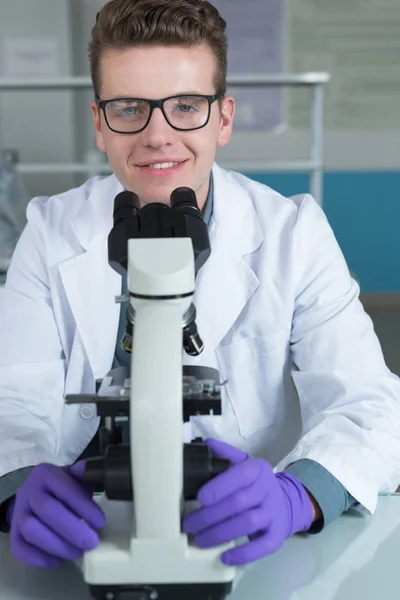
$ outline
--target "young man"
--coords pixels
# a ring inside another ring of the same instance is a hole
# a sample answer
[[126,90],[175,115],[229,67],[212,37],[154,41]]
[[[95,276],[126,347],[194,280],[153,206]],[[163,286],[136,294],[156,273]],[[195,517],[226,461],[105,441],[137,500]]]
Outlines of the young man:
[[388,372],[370,320],[358,300],[358,291],[323,213],[308,194],[290,199],[237,173],[224,171],[215,164],[216,147],[229,144],[236,103],[226,93],[226,24],[213,6],[200,0],[111,0],[98,15],[90,50],[95,100],[91,106],[99,149],[107,154],[114,176],[92,179],[80,188],[54,197],[33,199],[28,208],[28,224],[16,249],[0,302],[0,472],[3,530],[11,529],[11,546],[15,557],[34,566],[54,566],[64,559],[75,559],[98,544],[97,530],[104,525],[104,518],[82,482],[85,462],[77,461],[96,433],[99,422],[89,407],[65,407],[64,396],[71,393],[94,392],[95,381],[126,359],[119,346],[118,326],[124,321],[113,298],[121,291],[121,279],[107,263],[107,237],[111,229],[114,197],[124,189],[135,191],[142,203],[168,202],[171,192],[182,185],[194,189],[210,233],[212,253],[197,277],[195,302],[205,350],[198,360],[200,365],[217,367],[227,384],[223,393],[223,417],[193,417],[186,436],[203,436],[215,454],[232,460],[232,468],[207,484],[199,493],[200,509],[188,516],[183,525],[200,547],[211,547],[247,535],[249,542],[226,553],[220,558],[228,564],[244,564],[274,551],[297,531],[318,531],[351,506],[373,514],[379,490],[395,490],[400,476],[400,387],[398,378]]

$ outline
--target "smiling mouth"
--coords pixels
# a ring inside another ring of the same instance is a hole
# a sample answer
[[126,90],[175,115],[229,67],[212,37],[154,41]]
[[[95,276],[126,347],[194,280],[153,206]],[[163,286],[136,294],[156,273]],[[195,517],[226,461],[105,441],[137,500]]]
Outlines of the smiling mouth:
[[160,170],[173,168],[182,164],[187,161],[176,161],[172,162],[165,162],[146,164],[139,165],[139,168],[148,168]]

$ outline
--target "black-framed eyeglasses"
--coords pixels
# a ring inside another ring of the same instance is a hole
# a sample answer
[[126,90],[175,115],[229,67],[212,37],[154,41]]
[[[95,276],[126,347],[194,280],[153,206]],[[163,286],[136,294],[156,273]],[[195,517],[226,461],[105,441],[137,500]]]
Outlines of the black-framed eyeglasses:
[[97,99],[97,106],[103,111],[107,125],[111,131],[121,134],[131,134],[138,133],[144,130],[150,122],[152,114],[155,108],[160,108],[166,120],[171,127],[180,131],[191,131],[203,128],[208,124],[211,112],[211,105],[223,96],[223,92],[215,95],[178,95],[156,100],[151,100],[139,98],[118,98],[107,100]]

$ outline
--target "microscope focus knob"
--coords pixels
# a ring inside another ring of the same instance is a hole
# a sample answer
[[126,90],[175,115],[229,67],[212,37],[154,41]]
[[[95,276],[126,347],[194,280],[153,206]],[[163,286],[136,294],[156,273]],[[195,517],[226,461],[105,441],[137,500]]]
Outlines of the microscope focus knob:
[[193,321],[186,325],[183,331],[183,345],[184,349],[189,356],[198,356],[203,352],[204,348],[204,344],[198,332],[196,323]]
[[184,496],[186,501],[195,500],[200,489],[203,485],[218,475],[226,471],[232,465],[228,459],[217,458],[213,456],[212,452],[206,444],[194,442],[188,444],[184,444]]

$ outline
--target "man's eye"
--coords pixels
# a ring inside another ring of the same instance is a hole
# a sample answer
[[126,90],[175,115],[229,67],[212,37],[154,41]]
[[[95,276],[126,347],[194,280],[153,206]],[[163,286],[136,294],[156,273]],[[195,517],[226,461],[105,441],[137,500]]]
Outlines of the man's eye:
[[181,104],[179,105],[178,106],[179,110],[181,110],[181,112],[189,112],[194,109],[194,107],[187,104]]
[[121,109],[118,114],[119,114],[122,116],[134,116],[136,113],[137,109],[135,107],[131,107],[129,108]]

